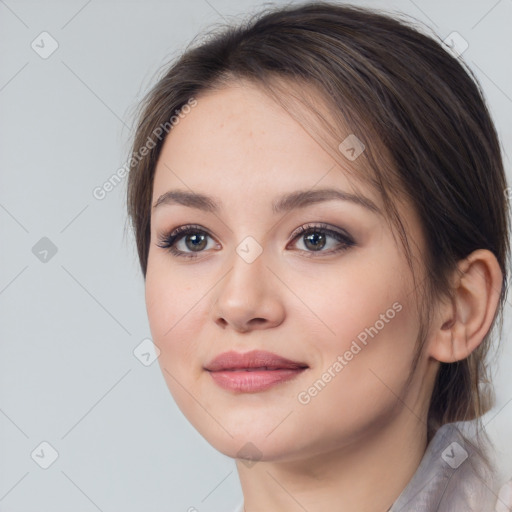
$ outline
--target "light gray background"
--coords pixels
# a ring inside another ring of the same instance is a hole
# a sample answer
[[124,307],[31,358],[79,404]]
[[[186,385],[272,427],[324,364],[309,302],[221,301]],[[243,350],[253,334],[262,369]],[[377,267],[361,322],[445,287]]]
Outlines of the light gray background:
[[[131,234],[125,237],[125,181],[101,200],[94,199],[92,189],[103,184],[126,161],[133,109],[154,81],[157,69],[179,53],[202,28],[257,9],[263,2],[243,0],[137,1],[101,0],[43,1],[0,0],[0,38],[2,61],[0,72],[0,155],[1,175],[0,198],[1,245],[0,284],[1,331],[0,359],[0,512],[186,511],[193,506],[200,512],[233,510],[242,497],[234,462],[213,449],[188,423],[174,403],[156,362],[145,367],[132,351],[150,334],[146,316],[143,283]],[[481,81],[505,149],[505,163],[510,177],[509,151],[512,133],[512,0],[445,1],[405,0],[358,2],[363,5],[400,10],[430,25],[442,38],[457,30],[470,45],[463,55]],[[510,305],[508,301],[504,345],[496,371],[497,405],[486,417],[487,428],[499,450],[503,473],[512,478],[512,349],[509,337]],[[30,45],[45,30],[58,42],[58,49],[44,60]],[[58,248],[56,254],[43,263],[31,250],[45,236]],[[39,466],[51,453],[41,442],[45,441],[55,448],[59,458],[46,470]]]

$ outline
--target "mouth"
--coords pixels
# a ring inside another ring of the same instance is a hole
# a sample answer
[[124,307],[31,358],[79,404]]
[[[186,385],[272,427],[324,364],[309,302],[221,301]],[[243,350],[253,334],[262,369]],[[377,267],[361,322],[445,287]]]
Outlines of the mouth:
[[260,367],[250,368],[252,367],[246,368],[228,368],[221,370],[217,370],[220,371],[245,371],[249,372],[256,371],[273,371],[286,369],[288,368],[280,367],[267,367],[263,366],[265,367]]
[[215,383],[224,389],[244,393],[251,393],[264,391],[278,384],[289,381],[310,367],[305,363],[291,360],[269,352],[255,350],[247,353],[227,352],[218,356],[203,368],[209,373]]

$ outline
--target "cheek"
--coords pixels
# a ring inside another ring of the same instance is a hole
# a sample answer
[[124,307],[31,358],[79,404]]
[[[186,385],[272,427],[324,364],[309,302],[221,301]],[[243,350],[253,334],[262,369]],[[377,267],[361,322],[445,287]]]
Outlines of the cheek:
[[[414,305],[407,301],[407,295],[397,290],[392,300],[373,300],[369,299],[366,303],[356,302],[347,305],[348,310],[347,321],[340,319],[333,326],[337,334],[336,342],[322,347],[324,352],[322,369],[324,373],[329,369],[337,375],[328,386],[327,392],[316,404],[321,410],[330,404],[337,403],[344,406],[334,416],[338,418],[335,422],[341,421],[347,411],[352,411],[355,422],[360,421],[389,412],[400,397],[411,391],[406,384],[410,374],[416,349],[416,342],[419,326]],[[322,375],[316,375],[323,379]]]
[[194,409],[194,401],[191,401],[188,390],[202,372],[202,361],[198,360],[199,342],[199,329],[202,321],[198,318],[201,304],[200,300],[204,295],[206,290],[201,290],[196,286],[190,284],[190,279],[179,278],[180,272],[170,272],[166,266],[160,266],[160,271],[157,266],[148,264],[148,270],[146,278],[146,303],[148,319],[153,341],[160,351],[158,360],[163,376],[176,403],[185,415],[191,414]]
[[[402,401],[413,406],[415,398],[406,398],[412,387],[406,384],[412,367],[417,330],[414,309],[398,300],[388,308],[388,303],[384,303],[384,308],[368,309],[357,318],[366,318],[365,324],[361,329],[359,319],[356,324],[340,320],[333,326],[338,336],[323,338],[321,363],[298,391],[302,394],[296,396],[297,410],[308,418],[315,418],[319,438],[332,439],[355,439],[360,433],[384,424],[394,413]],[[382,311],[387,322],[378,318]]]
[[[336,379],[343,387],[350,384],[350,396],[374,396],[375,386],[379,388],[387,384],[393,389],[395,385],[400,386],[407,378],[415,352],[416,339],[419,327],[413,305],[404,300],[406,297],[397,292],[393,301],[371,300],[371,296],[365,303],[347,301],[338,305],[331,318],[330,326],[335,335],[321,336],[316,347],[321,353],[321,361],[318,370],[324,372],[330,369],[339,375],[343,375],[343,379]],[[337,360],[341,365],[333,368]],[[379,377],[383,382],[379,384]],[[344,310],[339,308],[345,306]]]
[[167,367],[176,366],[177,359],[191,358],[194,351],[194,344],[197,337],[193,331],[195,326],[199,326],[195,317],[200,309],[200,302],[207,291],[206,285],[202,290],[195,281],[185,277],[185,273],[170,269],[170,265],[164,263],[159,256],[149,259],[145,288],[145,295],[147,314],[153,341],[157,345],[161,352],[159,359]]
[[[314,341],[315,349],[321,355],[313,381],[329,370],[336,375],[323,399],[318,399],[318,404],[341,401],[359,408],[364,403],[371,402],[376,405],[386,399],[394,399],[390,389],[400,393],[410,373],[419,326],[410,279],[409,268],[389,251],[389,259],[371,257],[373,265],[359,259],[350,272],[343,270],[336,279],[323,280],[323,293],[316,293],[315,309],[326,327]],[[329,374],[324,378],[329,381]]]
[[[390,247],[387,252],[383,250],[380,255],[373,254],[355,255],[345,261],[343,267],[339,272],[333,273],[332,268],[317,272],[314,279],[317,285],[313,286],[314,280],[309,284],[303,278],[302,283],[310,291],[304,296],[310,298],[305,301],[317,315],[314,323],[324,326],[322,339],[327,348],[331,346],[338,350],[348,349],[353,339],[359,339],[364,345],[364,341],[375,337],[395,339],[394,345],[405,341],[415,328],[410,279],[408,267],[403,264]],[[398,336],[402,332],[405,336]]]

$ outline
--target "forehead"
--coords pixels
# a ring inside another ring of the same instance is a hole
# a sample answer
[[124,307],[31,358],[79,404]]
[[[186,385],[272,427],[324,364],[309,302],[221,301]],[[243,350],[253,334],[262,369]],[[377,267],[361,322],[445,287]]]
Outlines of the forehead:
[[268,197],[274,192],[337,186],[348,192],[362,191],[375,202],[379,202],[378,194],[372,193],[357,176],[357,163],[343,158],[334,158],[316,138],[280,104],[272,99],[255,85],[245,82],[232,84],[219,90],[209,91],[197,96],[197,105],[182,117],[166,138],[157,164],[154,183],[154,197],[170,187],[188,188],[194,191],[217,191],[219,196],[224,195],[232,199],[238,194],[252,194],[253,200],[259,192]]

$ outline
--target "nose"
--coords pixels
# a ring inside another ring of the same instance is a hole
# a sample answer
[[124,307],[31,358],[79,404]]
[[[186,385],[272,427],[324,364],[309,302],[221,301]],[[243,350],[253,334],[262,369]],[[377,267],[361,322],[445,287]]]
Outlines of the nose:
[[215,289],[217,293],[212,310],[215,322],[223,329],[231,328],[239,332],[246,332],[257,329],[264,329],[278,326],[284,321],[285,313],[283,291],[283,283],[275,276],[275,272],[269,269],[263,254],[253,261],[249,263],[236,253],[233,258],[231,268]]

